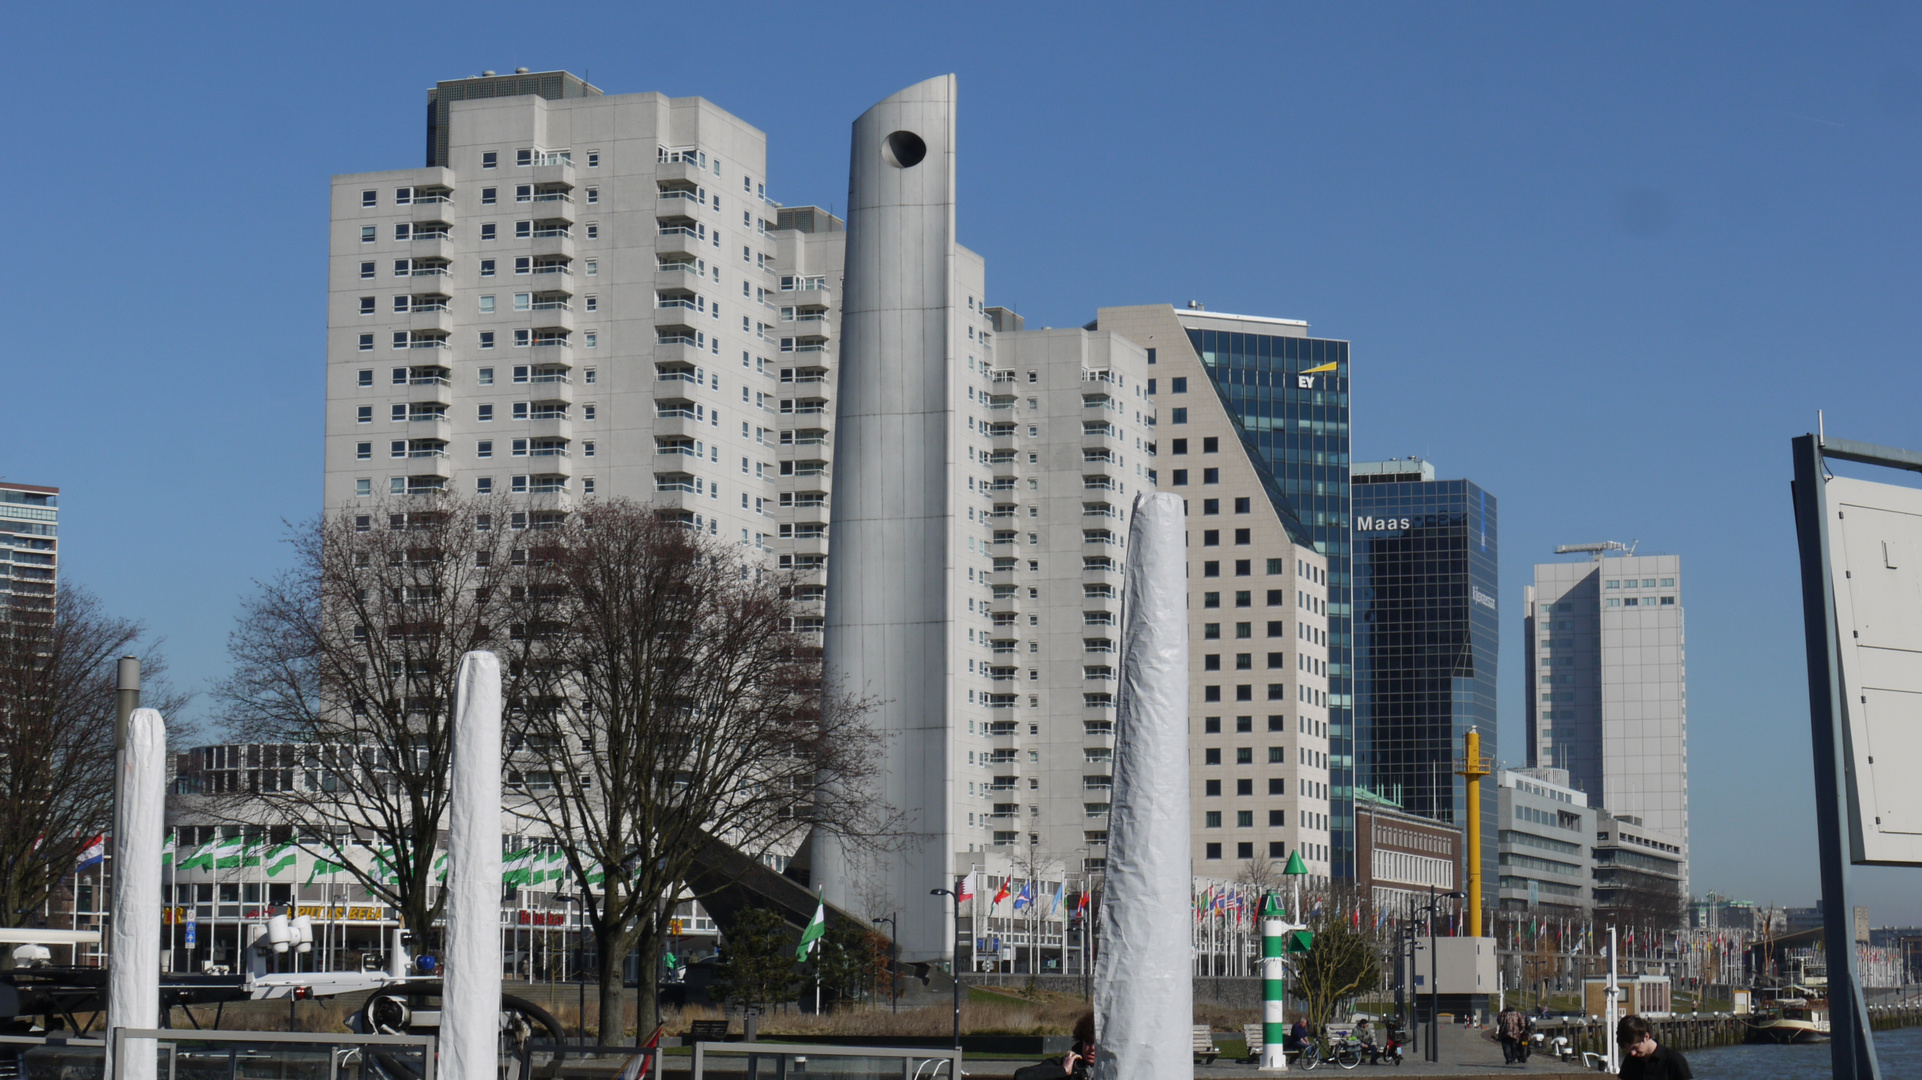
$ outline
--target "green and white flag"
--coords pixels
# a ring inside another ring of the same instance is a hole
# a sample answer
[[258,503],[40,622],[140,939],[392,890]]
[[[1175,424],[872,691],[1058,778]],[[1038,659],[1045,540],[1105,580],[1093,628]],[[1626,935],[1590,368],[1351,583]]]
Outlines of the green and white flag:
[[445,886],[447,875],[448,854],[441,851],[434,862],[433,869],[436,884]]
[[293,843],[289,842],[275,846],[267,852],[264,859],[266,875],[271,878],[278,876],[284,872],[296,869],[297,859],[297,848]]
[[504,856],[502,864],[502,885],[509,887],[525,887],[529,885],[532,873],[531,869],[537,857],[531,849],[523,849]]
[[796,953],[797,962],[804,962],[817,941],[825,935],[825,915],[824,896],[817,899],[817,909],[812,919],[803,932]]
[[163,845],[161,856],[161,863],[163,870],[172,868],[175,858],[177,833],[170,831],[167,836]]

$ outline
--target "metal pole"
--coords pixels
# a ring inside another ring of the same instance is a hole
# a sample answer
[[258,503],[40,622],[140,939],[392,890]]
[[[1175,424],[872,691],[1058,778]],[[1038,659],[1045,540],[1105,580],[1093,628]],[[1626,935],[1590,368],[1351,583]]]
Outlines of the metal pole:
[[[122,783],[123,762],[131,716],[140,705],[140,660],[128,654],[117,661],[115,700],[115,734],[113,760],[113,795],[110,821],[118,821],[123,794]],[[111,839],[117,853],[121,838],[116,836]],[[103,905],[96,899],[96,910],[103,909]],[[79,947],[75,945],[73,951],[77,955]]]
[[[961,1035],[962,1013],[959,959],[960,950],[957,936],[951,943],[951,970],[953,989],[953,1037],[954,1047],[958,1052],[961,1048]],[[960,903],[958,889],[950,892],[953,902],[954,924],[958,931],[960,914]]]
[[1428,915],[1431,943],[1430,952],[1431,966],[1430,985],[1431,1011],[1428,1029],[1428,1042],[1426,1060],[1439,1063],[1438,1042],[1438,1020],[1439,998],[1438,969],[1435,921],[1437,917],[1438,905],[1436,886],[1431,883],[1431,897],[1428,907]]
[[[1823,475],[1825,439],[1815,434],[1792,439],[1794,466],[1793,496],[1801,565],[1819,861],[1823,900],[1825,949],[1830,960],[1831,1064],[1836,1080],[1879,1080],[1880,1072],[1857,979],[1850,898],[1847,823],[1853,761],[1848,752],[1847,703],[1841,700],[1839,651],[1827,535],[1827,505]],[[1914,455],[1848,443],[1833,456],[1896,468],[1918,469]]]
[[1619,1048],[1615,1036],[1619,990],[1618,981],[1617,928],[1612,925],[1609,929],[1609,964],[1607,972],[1603,1036],[1606,1041],[1607,1072],[1614,1073],[1619,1071]]

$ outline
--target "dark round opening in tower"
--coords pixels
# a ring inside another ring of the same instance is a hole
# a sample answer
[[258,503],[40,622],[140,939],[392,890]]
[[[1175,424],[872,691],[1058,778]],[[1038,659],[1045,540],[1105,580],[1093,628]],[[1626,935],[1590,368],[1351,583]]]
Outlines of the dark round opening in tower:
[[884,156],[889,163],[900,168],[910,168],[920,163],[926,157],[927,147],[922,138],[910,131],[900,130],[887,135],[883,148]]

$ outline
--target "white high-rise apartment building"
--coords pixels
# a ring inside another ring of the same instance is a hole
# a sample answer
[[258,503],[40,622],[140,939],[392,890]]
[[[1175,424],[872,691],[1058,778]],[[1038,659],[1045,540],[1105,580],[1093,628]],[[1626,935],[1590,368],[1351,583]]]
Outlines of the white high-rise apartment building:
[[[972,868],[1076,887],[1101,871],[1106,853],[1123,567],[1132,498],[1156,487],[1155,347],[1108,328],[1022,331],[1018,317],[985,303],[986,262],[954,238],[954,79],[936,78],[892,96],[855,123],[848,219],[766,200],[766,136],[703,99],[608,95],[562,71],[442,81],[431,94],[428,167],[335,177],[330,275],[325,504],[330,512],[433,491],[507,496],[511,528],[540,529],[589,497],[621,496],[673,507],[689,525],[805,572],[803,630],[821,628],[831,672],[874,704],[887,741],[880,795],[908,815],[914,843],[871,852],[818,838],[801,855],[808,878],[848,911],[898,910],[902,956],[919,961],[952,956],[956,927],[927,891]],[[1326,560],[1290,539],[1226,412],[1196,403],[1195,595],[1197,874],[1231,879],[1245,860],[1303,851],[1315,866],[1327,850]],[[1164,363],[1202,374],[1186,339],[1161,346]]]
[[0,481],[0,617],[53,618],[57,585],[57,529],[59,488]]
[[1668,837],[1683,855],[1682,889],[1687,891],[1688,801],[1686,714],[1686,654],[1678,556],[1611,555],[1620,545],[1580,545],[1594,556],[1582,561],[1538,564],[1524,598],[1528,663],[1528,759],[1530,767],[1566,770],[1571,785],[1611,814]]
[[541,528],[593,495],[629,497],[674,507],[692,527],[803,564],[825,555],[826,429],[839,266],[828,215],[805,215],[821,234],[779,230],[781,210],[765,199],[765,135],[705,100],[648,93],[610,96],[564,72],[442,81],[430,95],[429,166],[337,177],[333,180],[324,501],[329,510],[376,504],[381,497],[441,491],[512,496],[511,528]]

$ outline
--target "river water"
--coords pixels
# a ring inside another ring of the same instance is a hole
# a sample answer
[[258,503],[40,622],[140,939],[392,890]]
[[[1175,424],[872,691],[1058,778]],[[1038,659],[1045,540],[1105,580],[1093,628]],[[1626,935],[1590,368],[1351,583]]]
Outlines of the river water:
[[[1687,1054],[1694,1075],[1701,1080],[1815,1080],[1832,1077],[1829,1045],[1745,1045],[1692,1051]],[[1922,1026],[1874,1032],[1874,1041],[1882,1077],[1886,1080],[1915,1080],[1922,1077]]]

